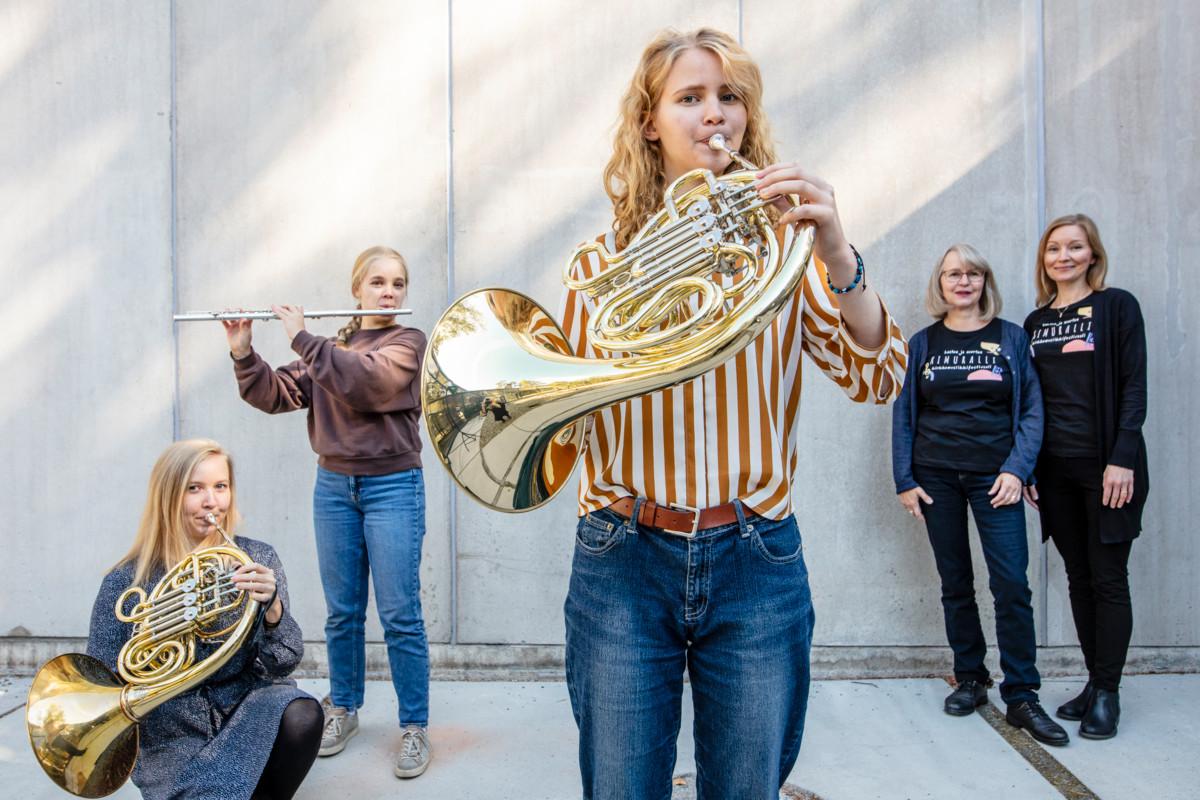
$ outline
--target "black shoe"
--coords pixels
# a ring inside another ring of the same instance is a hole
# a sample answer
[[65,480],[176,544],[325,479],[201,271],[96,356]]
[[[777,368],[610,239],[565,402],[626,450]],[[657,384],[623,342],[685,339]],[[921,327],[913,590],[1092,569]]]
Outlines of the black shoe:
[[1042,743],[1054,746],[1062,746],[1068,744],[1069,736],[1061,726],[1053,721],[1037,701],[1023,701],[1007,706],[1006,720],[1010,725],[1027,730],[1033,738]]
[[986,686],[979,682],[972,680],[967,680],[959,683],[952,693],[947,697],[944,703],[944,709],[945,713],[956,716],[965,716],[973,713],[976,707],[984,705],[988,702]]
[[1056,716],[1063,720],[1074,721],[1082,720],[1091,704],[1095,690],[1090,679],[1078,696],[1060,706],[1056,711]]
[[1109,739],[1116,735],[1120,716],[1119,693],[1096,688],[1092,702],[1081,723],[1079,732],[1082,737],[1090,739]]

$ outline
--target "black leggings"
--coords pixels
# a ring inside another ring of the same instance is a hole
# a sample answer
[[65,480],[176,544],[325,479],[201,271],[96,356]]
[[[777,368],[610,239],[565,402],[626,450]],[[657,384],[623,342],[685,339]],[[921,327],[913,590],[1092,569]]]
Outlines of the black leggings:
[[1067,575],[1069,596],[1077,634],[1090,679],[1096,687],[1110,691],[1118,690],[1132,632],[1132,613],[1127,567],[1132,541],[1104,544],[1099,539],[1099,518],[1102,496],[1102,468],[1093,459],[1061,458],[1043,454],[1038,467],[1039,508],[1043,531],[1049,535],[1063,559]]
[[323,712],[319,704],[311,698],[300,698],[290,702],[283,712],[273,747],[257,786],[252,795],[252,800],[287,800],[293,796],[306,776],[317,755],[321,739],[324,720]]

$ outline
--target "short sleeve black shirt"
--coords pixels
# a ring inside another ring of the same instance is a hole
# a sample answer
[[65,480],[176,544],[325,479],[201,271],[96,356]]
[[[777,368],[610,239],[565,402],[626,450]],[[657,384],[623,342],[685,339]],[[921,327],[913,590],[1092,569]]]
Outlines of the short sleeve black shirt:
[[1033,312],[1027,326],[1030,331],[1033,361],[1042,385],[1045,422],[1042,451],[1058,457],[1097,457],[1098,443],[1095,382],[1095,332],[1093,328],[1092,300],[1090,296],[1060,309],[1046,307]]
[[997,472],[1010,453],[1013,445],[1012,420],[1012,373],[1001,347],[1001,323],[997,317],[980,330],[969,332],[953,331],[939,321],[928,329],[928,355],[925,363],[919,365],[919,409],[913,455],[915,463],[927,466],[991,473]]

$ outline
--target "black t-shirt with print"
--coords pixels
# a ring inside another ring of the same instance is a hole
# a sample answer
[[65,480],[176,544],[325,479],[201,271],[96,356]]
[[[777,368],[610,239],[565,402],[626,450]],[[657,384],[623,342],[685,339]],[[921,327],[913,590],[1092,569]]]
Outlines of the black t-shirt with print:
[[1096,414],[1094,356],[1095,344],[1093,326],[1091,296],[1060,309],[1045,307],[1032,313],[1031,339],[1033,360],[1041,381],[1045,419],[1042,451],[1059,457],[1096,457],[1098,437]]
[[953,331],[941,321],[928,328],[928,359],[920,366],[918,419],[914,447],[914,462],[920,465],[990,473],[998,472],[1013,447],[1012,422],[1012,374],[1001,348],[1001,324],[998,317],[979,330],[970,332]]

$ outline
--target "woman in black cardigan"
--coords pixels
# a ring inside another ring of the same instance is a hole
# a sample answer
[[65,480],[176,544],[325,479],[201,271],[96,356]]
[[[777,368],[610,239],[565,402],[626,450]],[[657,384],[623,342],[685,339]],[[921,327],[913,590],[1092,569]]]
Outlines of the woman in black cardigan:
[[1146,449],[1141,430],[1146,414],[1146,346],[1143,320],[1137,300],[1129,292],[1105,286],[1106,255],[1094,221],[1076,213],[1053,220],[1040,239],[1037,262],[1038,306],[1025,321],[1042,387],[1045,416],[1044,440],[1036,471],[1037,485],[1026,489],[1026,498],[1040,513],[1044,538],[1052,538],[1065,563],[1073,617],[1090,678],[1082,693],[1056,710],[1059,718],[1081,721],[1080,736],[1104,740],[1116,735],[1120,712],[1118,689],[1133,626],[1127,565],[1133,539],[1141,532],[1141,517],[1149,487]]

